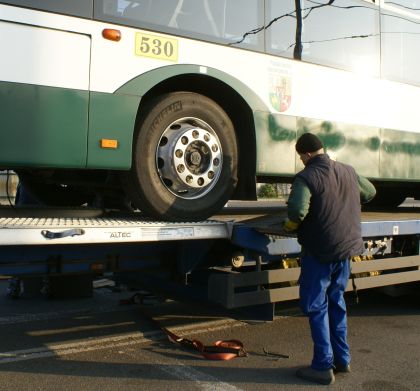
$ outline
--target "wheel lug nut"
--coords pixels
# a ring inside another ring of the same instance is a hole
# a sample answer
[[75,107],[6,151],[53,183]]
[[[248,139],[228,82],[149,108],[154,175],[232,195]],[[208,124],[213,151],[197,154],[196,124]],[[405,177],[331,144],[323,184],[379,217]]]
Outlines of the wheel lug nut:
[[208,142],[210,141],[210,137],[208,133],[204,135],[204,139],[207,143]]
[[204,179],[200,177],[197,181],[198,185],[201,186],[204,184]]
[[185,170],[185,166],[182,164],[181,164],[177,166],[177,170],[179,173],[183,173]]
[[195,129],[192,133],[192,137],[195,139],[197,139],[199,136],[199,132],[196,130]]
[[190,184],[193,182],[193,177],[189,175],[186,177],[186,181],[189,185]]
[[215,158],[213,161],[214,166],[218,166],[220,162],[218,158]]
[[208,173],[208,177],[209,179],[213,179],[214,177],[214,172],[213,171],[209,171]]
[[177,151],[176,149],[175,155],[177,158],[181,158],[183,155],[183,151],[179,149]]
[[211,147],[213,152],[217,152],[218,150],[218,146],[215,144]]
[[181,143],[184,145],[188,144],[189,141],[187,137],[185,136],[184,135],[181,139]]

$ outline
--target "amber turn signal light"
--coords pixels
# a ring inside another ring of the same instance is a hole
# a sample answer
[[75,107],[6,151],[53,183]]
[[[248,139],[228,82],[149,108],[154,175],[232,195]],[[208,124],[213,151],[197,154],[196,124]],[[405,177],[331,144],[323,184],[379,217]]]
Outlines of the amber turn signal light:
[[118,42],[119,41],[121,40],[121,33],[119,30],[113,29],[104,29],[102,32],[102,36],[106,39]]
[[113,139],[102,139],[101,138],[100,143],[101,148],[105,148],[114,149],[118,148],[118,141]]

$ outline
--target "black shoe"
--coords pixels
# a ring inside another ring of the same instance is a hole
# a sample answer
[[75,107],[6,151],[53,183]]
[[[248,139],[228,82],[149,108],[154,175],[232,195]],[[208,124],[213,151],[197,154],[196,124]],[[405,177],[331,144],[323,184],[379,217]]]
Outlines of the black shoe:
[[334,364],[333,372],[334,371],[336,373],[340,372],[341,373],[350,373],[351,371],[351,369],[350,364]]
[[322,384],[327,385],[333,384],[335,380],[334,374],[332,369],[322,370],[316,370],[310,367],[304,367],[306,368],[301,368],[296,371],[296,376],[303,379],[314,382]]

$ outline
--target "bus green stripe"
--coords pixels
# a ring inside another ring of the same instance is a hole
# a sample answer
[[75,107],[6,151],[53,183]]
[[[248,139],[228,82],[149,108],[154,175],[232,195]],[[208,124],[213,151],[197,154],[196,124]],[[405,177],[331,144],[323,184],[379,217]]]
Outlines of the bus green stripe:
[[73,90],[8,82],[0,82],[0,115],[2,123],[2,135],[0,143],[0,153],[2,165],[12,168],[25,166],[42,167],[63,167],[80,168],[86,166],[88,110],[88,91]]
[[[140,98],[132,96],[92,92],[17,83],[0,82],[0,115],[2,119],[2,136],[0,144],[1,165],[13,168],[23,167],[96,168],[129,169],[131,165],[132,142],[135,120]],[[118,149],[104,149],[99,146],[101,138],[114,139],[118,141]]]
[[376,179],[382,179],[400,181],[420,181],[420,133],[401,131],[370,126],[366,126],[298,117],[256,112],[254,116],[256,125],[257,145],[257,174],[274,176],[283,175],[289,176],[290,174],[303,168],[294,150],[295,139],[305,132],[311,132],[316,134],[322,139],[327,151],[333,159],[350,164],[361,174]]
[[[105,168],[126,170],[130,168],[135,120],[142,92],[146,90],[142,83],[145,79],[140,77],[114,94],[92,92],[6,82],[0,82],[0,113],[2,120],[2,137],[0,141],[1,164],[5,167]],[[418,181],[420,177],[420,133],[389,129],[282,115],[269,113],[257,99],[254,110],[257,144],[257,175],[289,176],[303,167],[294,153],[294,143],[301,133],[310,131],[319,135],[324,142],[328,153],[335,159],[352,164],[360,174],[378,179]],[[101,138],[118,140],[118,149],[105,149],[100,147]],[[163,75],[155,72],[152,84]]]

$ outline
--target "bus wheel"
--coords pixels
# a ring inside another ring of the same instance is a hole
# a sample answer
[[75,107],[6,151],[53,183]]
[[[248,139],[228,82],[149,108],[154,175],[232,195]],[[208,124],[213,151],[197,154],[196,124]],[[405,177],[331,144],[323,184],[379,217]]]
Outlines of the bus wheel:
[[149,104],[145,114],[137,129],[133,147],[133,162],[131,171],[125,177],[124,184],[129,197],[137,207],[148,215],[160,219],[176,221],[194,221],[206,219],[220,210],[229,199],[236,186],[237,180],[237,162],[238,158],[237,145],[234,127],[226,112],[212,100],[202,95],[186,92],[178,92],[163,95]]

